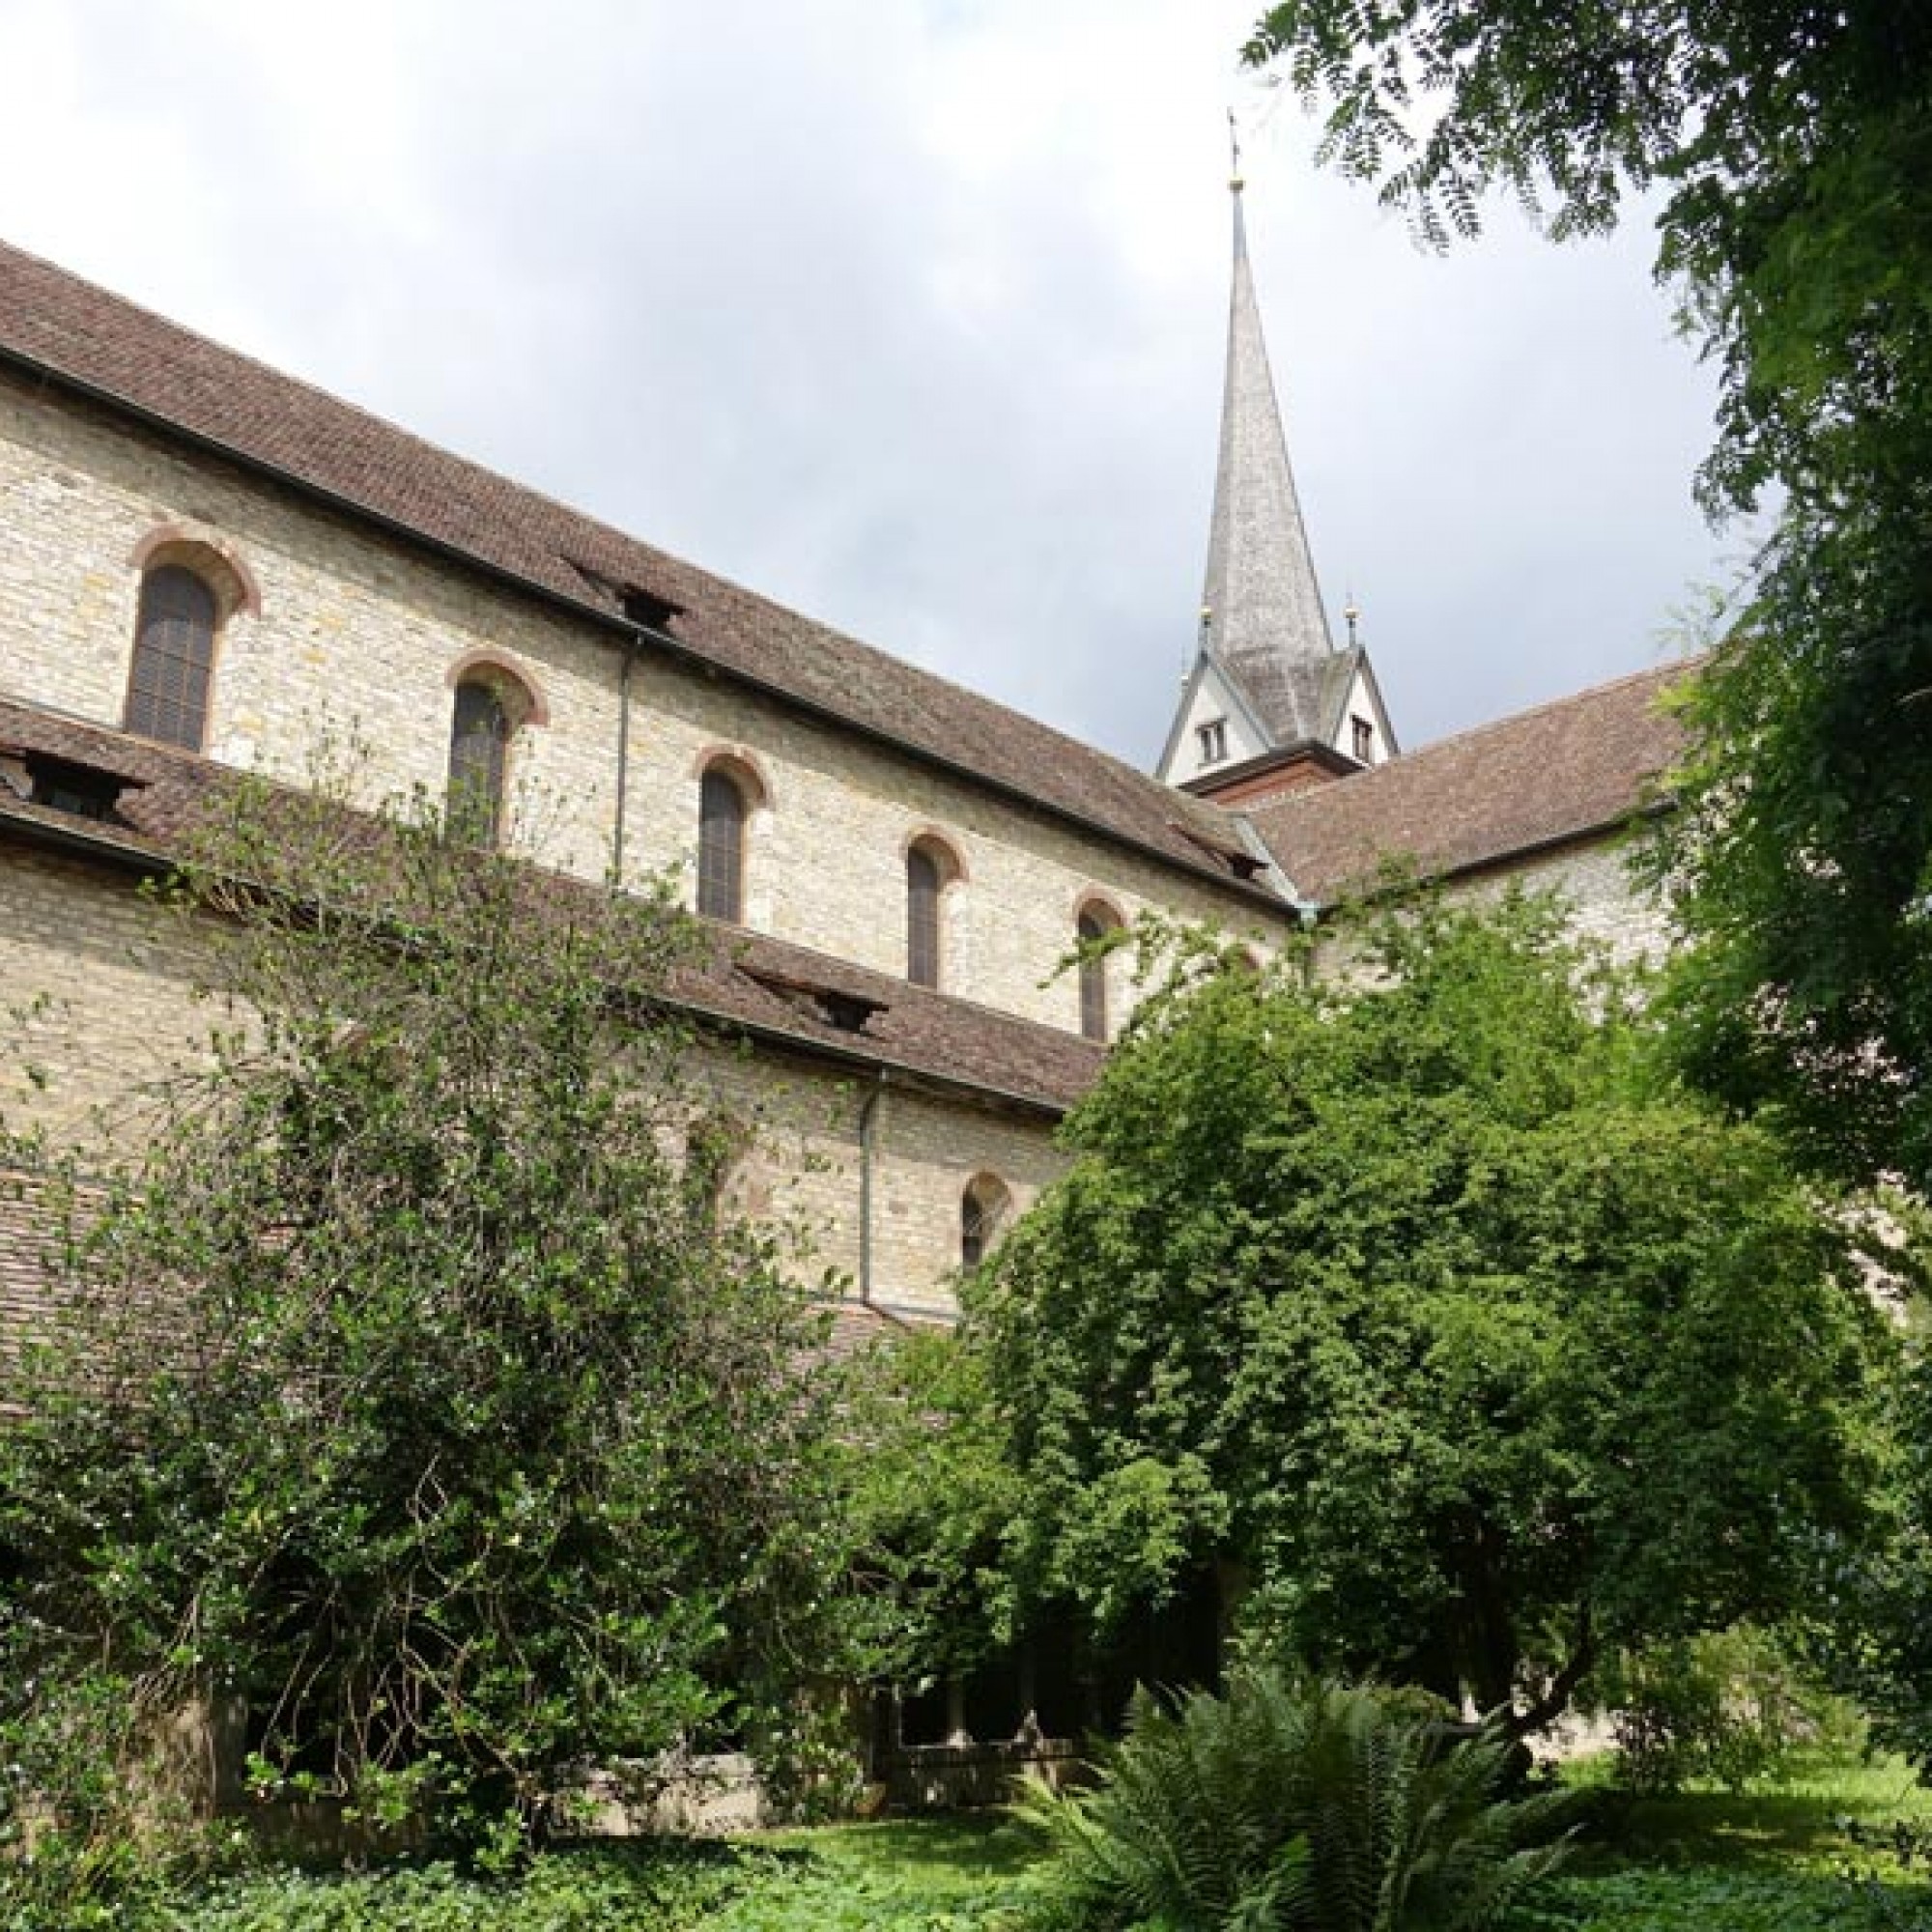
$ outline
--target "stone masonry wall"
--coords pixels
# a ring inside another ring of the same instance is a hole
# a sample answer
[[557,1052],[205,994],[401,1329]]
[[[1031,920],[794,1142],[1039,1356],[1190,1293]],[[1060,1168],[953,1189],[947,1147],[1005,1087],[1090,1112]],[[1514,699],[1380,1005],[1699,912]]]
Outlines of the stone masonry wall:
[[1456,895],[1492,899],[1515,886],[1530,892],[1556,892],[1571,907],[1571,925],[1579,937],[1603,945],[1618,962],[1660,962],[1669,951],[1673,937],[1667,912],[1658,896],[1639,885],[1631,870],[1632,841],[1628,835],[1617,833],[1484,872],[1455,887]]
[[[138,1147],[166,1111],[169,1077],[204,1064],[210,1028],[238,1017],[195,994],[210,969],[203,936],[143,898],[131,875],[0,839],[0,1127],[41,1130],[54,1148],[77,1151],[89,1166]],[[716,1044],[701,1049],[693,1069],[698,1089],[748,1129],[749,1145],[726,1196],[726,1207],[780,1225],[796,1240],[788,1262],[796,1277],[834,1293],[856,1293],[861,1270],[861,1112],[871,1081],[796,1057]],[[889,1085],[873,1109],[872,1296],[885,1306],[948,1313],[959,1259],[961,1193],[976,1175],[997,1175],[1021,1211],[1062,1165],[1044,1120]]]
[[[1580,938],[1604,947],[1617,963],[1661,962],[1672,944],[1672,929],[1664,904],[1635,879],[1631,868],[1633,845],[1628,834],[1615,833],[1448,881],[1445,892],[1451,900],[1492,904],[1513,889],[1556,895],[1568,905],[1571,929]],[[1346,979],[1358,970],[1355,944],[1347,932],[1330,932],[1320,949],[1317,970],[1325,978]]]
[[[259,609],[228,614],[218,639],[208,750],[217,759],[302,783],[326,761],[351,770],[364,798],[440,792],[446,776],[453,668],[481,651],[522,673],[548,716],[519,732],[510,752],[516,841],[545,861],[591,877],[607,871],[615,821],[621,654],[611,634],[110,417],[0,375],[0,691],[116,727],[122,715],[139,588],[136,551],[159,529],[218,549],[259,588]],[[762,775],[770,797],[750,825],[746,912],[752,927],[894,974],[905,969],[905,846],[923,832],[943,836],[962,863],[944,903],[944,984],[964,997],[1070,1030],[1079,1024],[1077,984],[1053,969],[1070,947],[1079,904],[1096,895],[1128,920],[1148,904],[1269,941],[1281,918],[1209,882],[1005,800],[663,656],[644,656],[634,672],[625,809],[627,874],[682,867],[689,893],[701,764],[719,750],[734,751]],[[1118,971],[1114,1004],[1123,1011],[1131,993]]]

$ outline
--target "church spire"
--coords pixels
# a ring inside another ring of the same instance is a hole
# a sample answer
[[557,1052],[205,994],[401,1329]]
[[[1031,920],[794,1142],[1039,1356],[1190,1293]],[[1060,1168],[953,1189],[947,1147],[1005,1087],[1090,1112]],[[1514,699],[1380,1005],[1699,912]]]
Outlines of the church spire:
[[1162,778],[1211,796],[1222,772],[1233,773],[1250,794],[1261,766],[1286,769],[1313,757],[1324,772],[1382,761],[1396,744],[1352,619],[1348,645],[1337,651],[1328,627],[1289,458],[1247,251],[1237,140],[1233,172],[1233,268],[1220,444],[1204,592],[1195,653],[1158,770]]
[[1234,264],[1220,446],[1203,603],[1210,617],[1203,642],[1224,668],[1233,673],[1278,745],[1322,734],[1324,722],[1312,714],[1331,641],[1288,454],[1246,245],[1242,178],[1233,175]]

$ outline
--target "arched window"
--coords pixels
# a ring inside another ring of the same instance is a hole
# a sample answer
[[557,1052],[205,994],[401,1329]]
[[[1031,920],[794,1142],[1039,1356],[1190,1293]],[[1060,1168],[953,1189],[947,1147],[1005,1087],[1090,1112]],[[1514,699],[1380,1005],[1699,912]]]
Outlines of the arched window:
[[745,789],[731,772],[718,763],[705,768],[700,782],[696,905],[700,915],[740,924],[744,918],[745,839],[751,806]]
[[907,980],[916,984],[938,988],[944,976],[942,911],[946,890],[964,875],[957,855],[937,837],[921,837],[908,847],[906,856],[907,914]]
[[213,588],[192,570],[172,562],[149,570],[142,579],[133,657],[124,722],[128,732],[199,752],[205,742],[215,634],[219,608]]
[[1084,1037],[1104,1042],[1110,1037],[1108,961],[1106,953],[1094,949],[1111,933],[1120,929],[1121,921],[1108,907],[1091,905],[1080,910],[1076,923],[1076,936],[1080,951],[1078,965],[1081,1027]]
[[969,1182],[961,1197],[960,1256],[962,1267],[970,1269],[978,1266],[1002,1232],[1011,1207],[1011,1197],[1006,1186],[995,1175],[981,1174]]
[[941,949],[940,911],[943,878],[939,861],[929,848],[917,844],[907,854],[907,978],[916,984],[936,988],[939,984]]
[[515,724],[503,692],[494,681],[469,677],[455,687],[444,819],[452,837],[481,846],[494,847],[500,839],[507,775],[507,752]]

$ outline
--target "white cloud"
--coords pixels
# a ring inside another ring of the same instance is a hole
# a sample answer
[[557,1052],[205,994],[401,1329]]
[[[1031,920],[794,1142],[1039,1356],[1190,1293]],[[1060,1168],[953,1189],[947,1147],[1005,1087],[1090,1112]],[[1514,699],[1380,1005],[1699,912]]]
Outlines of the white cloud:
[[1363,192],[1311,173],[1307,124],[1235,71],[1253,6],[1124,0],[652,4],[343,0],[327,9],[222,0],[0,0],[0,234],[786,601],[1139,758],[1157,747],[1193,621],[1208,510],[1226,299],[1225,105],[1247,104],[1250,233],[1295,462],[1331,606],[1350,584],[1408,742],[1649,661],[1655,631],[1715,553],[1689,505],[1689,474],[1708,437],[1709,393],[1647,281],[1647,236],[1559,252],[1504,218],[1492,237],[1444,262],[1419,254]]

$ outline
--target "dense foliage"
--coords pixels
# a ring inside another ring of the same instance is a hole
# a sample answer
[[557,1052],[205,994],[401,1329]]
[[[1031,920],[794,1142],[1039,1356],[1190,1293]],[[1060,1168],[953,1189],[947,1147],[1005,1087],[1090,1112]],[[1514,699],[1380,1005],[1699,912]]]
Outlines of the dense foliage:
[[1295,1683],[1269,1669],[1238,1669],[1221,1693],[1196,1692],[1170,1708],[1144,1694],[1131,1712],[1125,1740],[1101,1750],[1095,1788],[1069,1796],[1036,1795],[1030,1810],[1055,1846],[1045,1918],[1056,1926],[1104,1932],[1154,1924],[1173,1932],[1472,1932],[1493,1924],[1557,1864],[1562,1797],[1507,1797],[1510,1747],[1497,1736],[1457,1743],[1447,1732],[1444,1710],[1369,1687]]
[[1004,1562],[1004,1533],[1019,1505],[1017,1479],[990,1403],[984,1357],[956,1346],[949,1332],[933,1330],[907,1334],[895,1347],[874,1349],[848,1378],[840,1438],[850,1463],[846,1491],[859,1613],[865,1616],[871,1665],[885,1683],[916,1691],[949,1673],[965,1675],[1011,1640],[1015,1629],[1011,1580]]
[[1921,1334],[1916,1362],[1902,1388],[1896,1428],[1904,1463],[1895,1487],[1896,1506],[1891,1534],[1882,1546],[1859,1552],[1846,1579],[1841,1619],[1820,1632],[1820,1647],[1827,1661],[1870,1712],[1879,1737],[1913,1759],[1925,1775],[1932,1767],[1932,1368]]
[[[445,841],[432,824],[355,822],[327,801],[247,796],[183,885],[177,916],[226,933],[216,980],[230,1012],[203,1080],[178,1087],[152,1155],[75,1199],[68,1281],[51,1341],[13,1371],[6,1396],[24,1410],[0,1438],[0,1537],[12,1574],[0,1628],[9,1750],[22,1801],[51,1791],[59,1832],[17,1810],[44,1868],[57,1852],[111,1835],[116,1765],[137,1784],[179,1710],[244,1711],[261,1793],[331,1799],[372,1823],[420,1821],[472,1842],[542,1831],[584,1764],[636,1760],[746,1719],[750,1705],[841,1659],[830,1599],[845,1570],[827,1492],[828,1394],[808,1359],[817,1324],[764,1236],[719,1220],[713,1196],[723,1136],[709,1132],[682,1034],[655,1001],[687,943],[668,905],[588,890]],[[71,1775],[80,1757],[110,1784],[90,1792]]]
[[[1670,995],[1682,1063],[1708,1091],[1776,1125],[1822,1172],[1932,1193],[1932,991],[1926,940],[1932,895],[1932,10],[1889,0],[1635,0],[1552,9],[1531,0],[1285,0],[1263,19],[1247,51],[1326,112],[1326,156],[1406,209],[1433,241],[1477,230],[1483,194],[1500,188],[1545,213],[1557,235],[1606,228],[1636,190],[1657,210],[1659,274],[1675,288],[1685,331],[1721,372],[1719,435],[1701,482],[1714,514],[1773,503],[1775,522],[1726,609],[1684,708],[1692,738],[1655,861],[1689,939]],[[1932,1620],[1932,1478],[1922,1459],[1903,1502],[1909,1533],[1889,1575],[1866,1566],[1865,1686],[1924,1750],[1932,1736],[1932,1677],[1920,1634]]]
[[1924,729],[1932,673],[1932,11],[1885,0],[1619,0],[1615,5],[1553,9],[1526,0],[1291,0],[1266,14],[1248,51],[1326,108],[1326,156],[1407,210],[1433,240],[1476,232],[1484,193],[1499,188],[1545,212],[1557,235],[1607,228],[1633,190],[1656,195],[1660,274],[1674,283],[1687,331],[1722,372],[1719,439],[1703,473],[1703,496],[1714,512],[1752,507],[1769,488],[1782,505],[1692,693],[1694,742],[1664,860],[1697,951],[1680,993],[1691,1066],[1738,1104],[1777,1100],[1809,1151],[1850,1173],[1932,1177],[1932,1006],[1923,931],[1932,874],[1932,735]]
[[1657,1072],[1650,1027],[1623,985],[1564,943],[1556,908],[1515,901],[1492,913],[1425,907],[1361,933],[1350,984],[1318,982],[1293,960],[1263,976],[1189,961],[1148,1002],[1065,1133],[1077,1164],[1018,1229],[969,1300],[968,1324],[1023,1480],[1009,1541],[1022,1584],[1039,1600],[1071,1600],[1103,1627],[1216,1571],[1244,1621],[1323,1667],[1375,1669],[1499,1707],[1538,1685],[1519,1723],[1547,1719],[1600,1655],[1803,1602],[1828,1553],[1860,1538],[1880,1452],[1872,1409],[1889,1336],[1850,1264],[1843,1229],[1794,1177],[1774,1138],[1724,1120]]

